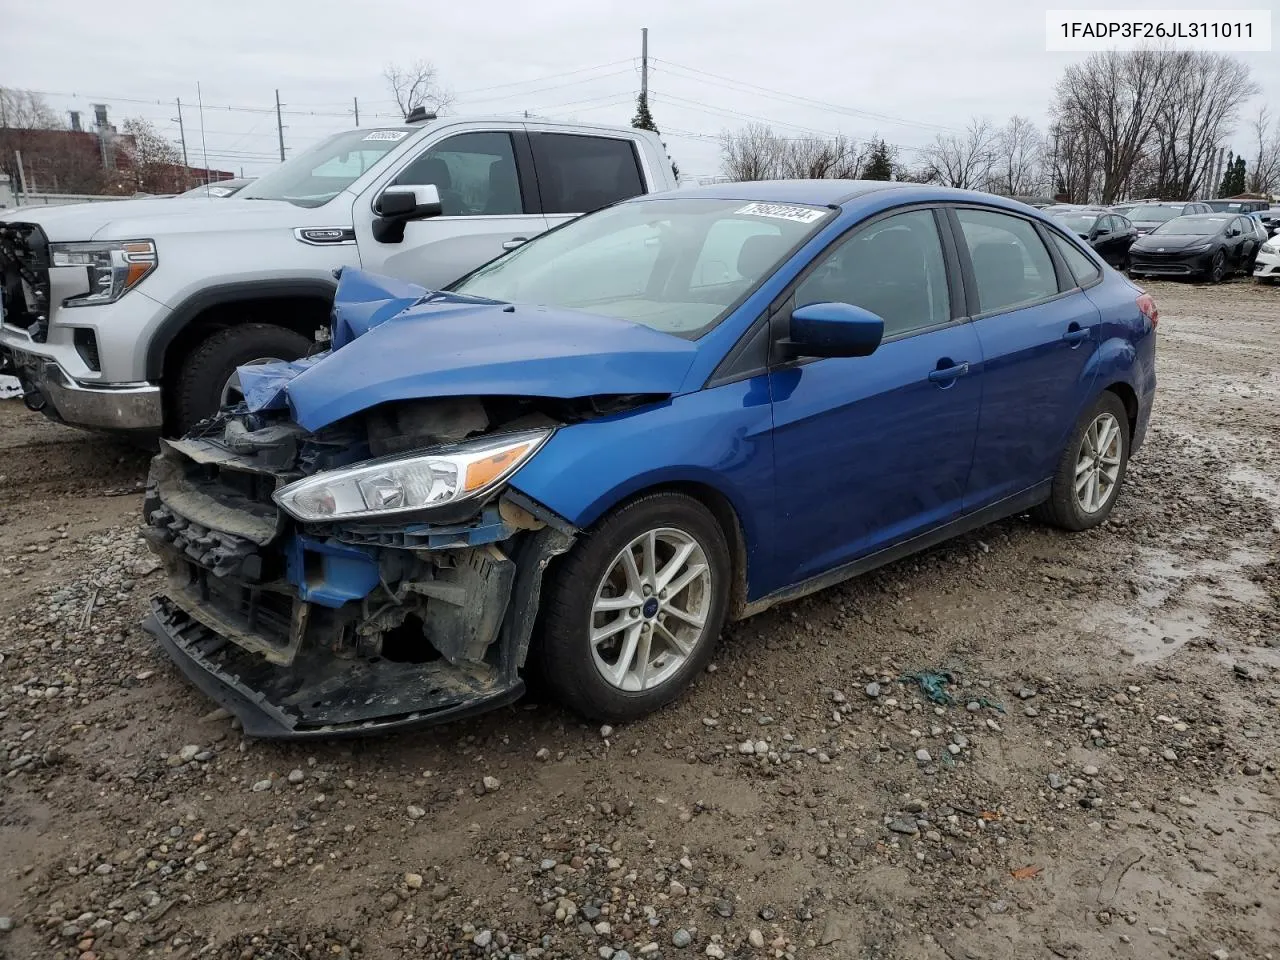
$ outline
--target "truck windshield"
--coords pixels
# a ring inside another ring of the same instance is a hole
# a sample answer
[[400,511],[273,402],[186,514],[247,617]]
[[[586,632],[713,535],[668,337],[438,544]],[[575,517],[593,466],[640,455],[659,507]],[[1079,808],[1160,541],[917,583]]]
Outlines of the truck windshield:
[[694,198],[673,198],[624,202],[566,224],[475,271],[450,288],[455,292],[506,302],[519,302],[579,310],[623,319],[691,340],[710,329],[763,280],[770,276],[789,253],[834,215],[831,209],[819,206]]
[[245,187],[238,195],[242,198],[286,201],[301,207],[319,207],[335,197],[415,131],[410,127],[357,129],[332,136],[290,159],[274,170]]

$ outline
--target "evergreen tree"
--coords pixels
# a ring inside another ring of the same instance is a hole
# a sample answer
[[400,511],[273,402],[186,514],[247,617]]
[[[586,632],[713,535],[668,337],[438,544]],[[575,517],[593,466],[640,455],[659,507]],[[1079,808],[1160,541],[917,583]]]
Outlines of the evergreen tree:
[[1218,191],[1218,197],[1229,197],[1244,193],[1246,184],[1246,163],[1243,156],[1235,156],[1229,152]]
[[871,144],[870,154],[862,174],[862,179],[885,181],[891,180],[895,166],[893,153],[883,139],[874,139]]
[[657,134],[661,134],[651,114],[646,93],[642,92],[638,95],[636,113],[631,122],[632,127],[651,131]]

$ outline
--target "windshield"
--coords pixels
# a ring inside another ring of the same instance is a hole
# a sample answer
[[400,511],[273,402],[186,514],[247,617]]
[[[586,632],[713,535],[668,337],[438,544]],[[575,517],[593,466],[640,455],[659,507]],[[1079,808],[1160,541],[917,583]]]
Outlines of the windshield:
[[1084,214],[1066,215],[1060,214],[1055,217],[1058,221],[1074,232],[1086,234],[1090,231],[1097,220],[1099,216],[1090,214]]
[[1128,216],[1131,220],[1146,222],[1164,222],[1182,215],[1184,209],[1182,205],[1143,204],[1134,207],[1129,211]]
[[813,233],[833,212],[826,207],[716,199],[672,198],[619,204],[570,223],[477,270],[451,288],[456,292],[507,302],[526,302],[595,313],[629,320],[662,332],[692,339],[707,331],[726,315],[730,308],[771,274],[792,249]]
[[1182,217],[1164,223],[1152,231],[1152,235],[1214,235],[1220,231],[1229,218],[1223,217],[1206,218],[1194,217]]
[[238,196],[247,199],[283,200],[302,207],[317,207],[334,198],[413,132],[412,128],[356,129],[332,136],[289,160],[243,189]]

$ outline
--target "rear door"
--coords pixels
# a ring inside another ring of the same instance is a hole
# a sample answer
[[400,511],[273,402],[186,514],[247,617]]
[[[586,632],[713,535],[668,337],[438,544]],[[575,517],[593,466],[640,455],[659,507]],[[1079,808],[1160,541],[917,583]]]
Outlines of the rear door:
[[[1100,342],[1100,313],[1081,289],[1101,279],[1101,268],[1066,237],[1016,213],[971,207],[955,207],[950,212],[970,300],[968,305],[983,354],[983,397],[974,459],[963,506],[967,513],[1015,495],[1050,477],[1092,388],[1095,372],[1090,362]],[[1067,255],[1077,259],[1082,276],[1078,282],[1066,263]]]
[[618,201],[647,193],[643,156],[634,140],[600,134],[571,133],[532,129],[529,134],[541,205],[551,227]]
[[442,215],[406,223],[403,240],[395,244],[376,240],[371,232],[377,197],[387,182],[365,192],[356,202],[355,226],[362,267],[437,289],[548,228],[546,219],[539,210],[533,171],[522,125],[495,125],[449,134],[425,147],[395,173],[390,185],[435,185],[441,198]]

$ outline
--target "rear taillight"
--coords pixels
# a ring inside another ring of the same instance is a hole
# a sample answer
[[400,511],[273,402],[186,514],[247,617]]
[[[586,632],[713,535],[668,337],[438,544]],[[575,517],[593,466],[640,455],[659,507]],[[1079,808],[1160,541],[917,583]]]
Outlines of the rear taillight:
[[1153,329],[1157,327],[1159,319],[1159,312],[1154,300],[1150,294],[1144,293],[1138,297],[1136,302],[1139,310],[1150,322]]

